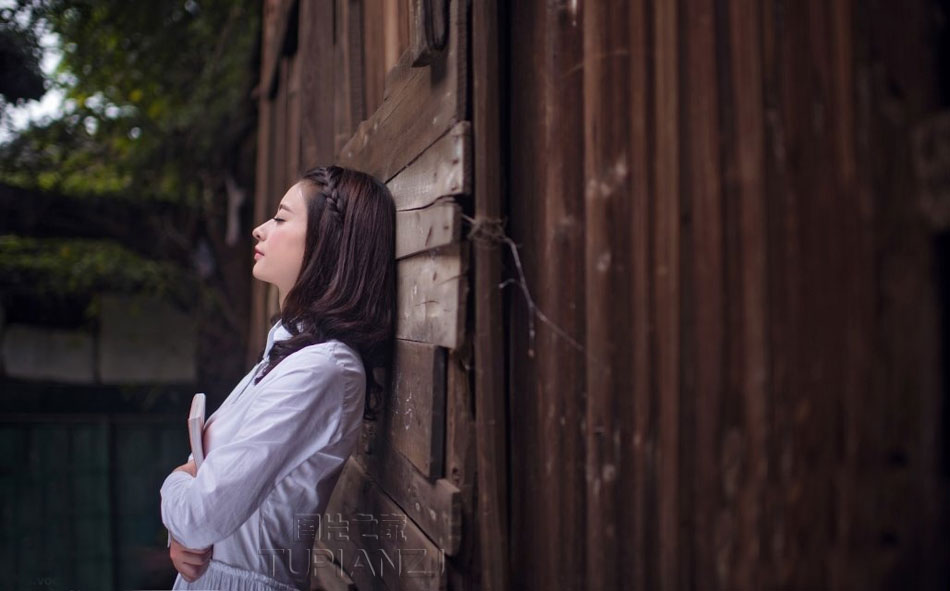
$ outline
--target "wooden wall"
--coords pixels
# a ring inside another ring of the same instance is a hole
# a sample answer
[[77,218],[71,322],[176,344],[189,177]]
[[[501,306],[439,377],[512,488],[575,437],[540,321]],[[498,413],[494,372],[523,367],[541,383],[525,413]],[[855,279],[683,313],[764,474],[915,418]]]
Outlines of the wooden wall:
[[[397,338],[392,387],[380,420],[366,423],[360,449],[349,461],[330,500],[326,517],[346,522],[346,536],[337,526],[318,531],[312,564],[313,589],[468,589],[477,583],[481,571],[479,543],[493,554],[503,546],[493,541],[507,529],[498,518],[505,485],[490,479],[496,467],[478,472],[479,479],[489,477],[478,494],[489,497],[476,516],[476,461],[491,462],[492,454],[477,457],[473,386],[486,383],[472,354],[477,346],[489,351],[478,360],[493,363],[495,378],[501,378],[501,332],[486,335],[473,330],[472,287],[498,284],[501,256],[489,247],[491,263],[480,265],[462,221],[498,205],[498,190],[475,192],[474,128],[484,128],[483,118],[472,119],[471,93],[470,6],[463,0],[266,0],[259,98],[260,113],[255,224],[268,217],[286,190],[307,167],[335,163],[367,172],[387,183],[397,204]],[[261,343],[277,309],[274,289],[255,282],[251,343]],[[500,327],[500,293],[492,286],[481,317]],[[478,539],[481,521],[490,523],[499,535]],[[504,406],[493,406],[502,415],[485,429],[504,423]],[[504,553],[491,563],[501,573]],[[494,430],[496,444],[504,441],[504,430]],[[499,402],[503,392],[497,387],[491,394]]]
[[528,0],[506,10],[506,154],[511,236],[519,246],[526,284],[540,313],[535,315],[517,286],[509,288],[510,575],[513,587],[536,589],[791,589],[946,588],[948,557],[945,391],[940,370],[946,354],[939,326],[949,300],[937,291],[939,236],[922,213],[911,155],[911,133],[941,106],[937,98],[933,6],[927,2],[697,0],[690,3],[616,0],[558,3]]
[[[371,172],[389,183],[398,204],[400,318],[395,387],[382,422],[367,426],[361,450],[348,465],[330,507],[344,515],[399,513],[408,518],[406,545],[444,558],[444,566],[410,578],[353,567],[353,554],[391,552],[394,544],[366,538],[317,545],[342,557],[343,572],[321,569],[314,588],[665,589],[944,588],[948,575],[946,359],[950,213],[941,179],[950,165],[924,148],[946,137],[947,75],[940,73],[934,4],[805,0],[801,2],[736,0],[560,2],[447,2],[445,47],[427,47],[438,22],[420,26],[419,13],[442,5],[435,0],[266,0],[262,65],[256,221],[264,220],[301,169],[334,161]],[[257,284],[251,343],[261,343],[277,298]]]
[[[255,224],[265,221],[273,212],[286,190],[310,167],[335,163],[342,147],[353,135],[358,125],[382,103],[386,76],[409,45],[409,0],[264,0],[260,83],[256,90],[259,108],[258,151],[256,178]],[[248,354],[251,361],[260,351],[259,345],[269,326],[262,314],[269,317],[278,311],[276,289],[256,281],[253,288],[255,314]]]

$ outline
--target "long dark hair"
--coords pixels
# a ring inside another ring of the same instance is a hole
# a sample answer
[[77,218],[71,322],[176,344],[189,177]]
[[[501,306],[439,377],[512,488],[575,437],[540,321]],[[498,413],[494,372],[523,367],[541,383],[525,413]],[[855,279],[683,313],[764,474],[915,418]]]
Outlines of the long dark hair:
[[[274,342],[262,373],[255,380],[255,384],[290,354],[306,346],[334,339],[342,341],[360,354],[366,374],[366,399],[364,417],[374,419],[383,394],[391,381],[391,366],[394,342],[395,312],[395,205],[391,194],[384,184],[366,173],[334,166],[314,168],[303,174],[301,187],[307,204],[307,227],[302,267],[295,284],[285,297],[279,318],[292,337]],[[374,372],[375,368],[383,368],[386,383],[379,383]]]

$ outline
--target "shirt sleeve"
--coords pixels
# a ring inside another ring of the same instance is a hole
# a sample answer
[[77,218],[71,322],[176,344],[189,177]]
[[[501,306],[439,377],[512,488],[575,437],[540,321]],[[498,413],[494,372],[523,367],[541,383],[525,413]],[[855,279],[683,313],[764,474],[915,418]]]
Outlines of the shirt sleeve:
[[[170,531],[167,531],[167,548],[170,548],[170,546],[172,538]],[[193,453],[189,453],[188,457],[184,463],[188,464],[187,463],[193,460]]]
[[172,471],[161,486],[161,517],[170,535],[187,548],[202,549],[229,536],[251,516],[282,477],[315,452],[338,441],[342,436],[340,427],[346,390],[345,375],[342,367],[323,350],[305,348],[283,359],[261,382],[234,438],[212,449],[206,457],[195,477],[182,471]]

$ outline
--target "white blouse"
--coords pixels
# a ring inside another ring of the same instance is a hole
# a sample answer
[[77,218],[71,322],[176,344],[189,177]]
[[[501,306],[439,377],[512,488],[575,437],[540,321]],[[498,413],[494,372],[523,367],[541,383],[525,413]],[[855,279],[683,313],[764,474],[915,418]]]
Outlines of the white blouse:
[[292,336],[278,321],[269,331],[263,359],[244,378],[206,422],[204,434],[205,458],[195,477],[183,471],[172,471],[161,486],[161,516],[170,536],[187,548],[201,549],[214,545],[212,558],[206,572],[192,584],[177,576],[173,589],[223,589],[249,591],[309,589],[310,554],[319,521],[346,460],[357,445],[362,421],[366,383],[365,371],[358,353],[338,339],[307,346],[289,355],[255,385],[251,380],[264,365],[274,341]]

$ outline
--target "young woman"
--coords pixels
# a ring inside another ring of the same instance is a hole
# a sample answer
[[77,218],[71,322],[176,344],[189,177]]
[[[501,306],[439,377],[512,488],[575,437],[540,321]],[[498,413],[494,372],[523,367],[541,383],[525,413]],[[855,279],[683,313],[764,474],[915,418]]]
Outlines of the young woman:
[[172,589],[239,589],[243,591],[309,590],[310,553],[323,511],[346,460],[357,444],[363,416],[373,416],[385,386],[374,382],[372,368],[390,368],[395,310],[395,206],[387,187],[369,175],[335,166],[310,170],[284,194],[275,217],[255,228],[254,277],[277,286],[280,304],[280,320],[269,330],[262,358],[207,421],[204,433],[205,459],[198,471],[192,458],[169,474],[161,488],[161,517],[168,531],[171,560],[179,572]]

